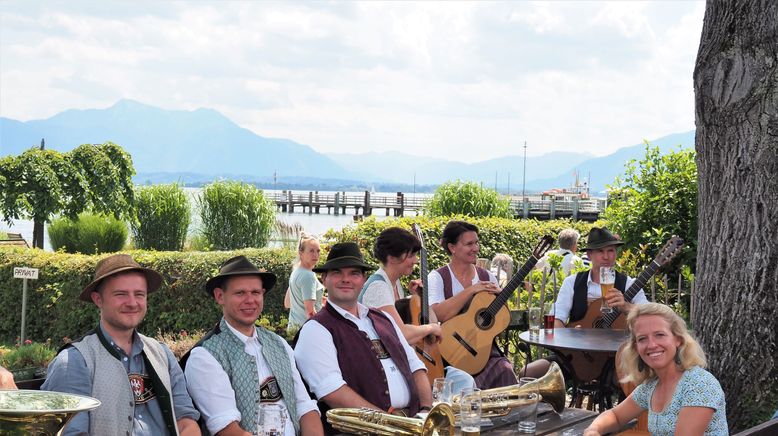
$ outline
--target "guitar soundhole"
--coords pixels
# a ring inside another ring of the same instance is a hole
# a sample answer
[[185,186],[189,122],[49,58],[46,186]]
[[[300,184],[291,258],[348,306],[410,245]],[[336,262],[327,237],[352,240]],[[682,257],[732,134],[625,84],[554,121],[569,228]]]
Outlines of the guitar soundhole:
[[494,325],[495,319],[490,313],[485,310],[480,310],[476,315],[476,323],[479,328],[486,330],[490,329]]

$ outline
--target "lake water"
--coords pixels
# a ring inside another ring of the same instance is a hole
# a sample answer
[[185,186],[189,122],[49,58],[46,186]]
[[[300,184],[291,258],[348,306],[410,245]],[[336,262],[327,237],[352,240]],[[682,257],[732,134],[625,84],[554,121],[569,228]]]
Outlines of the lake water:
[[[345,215],[322,214],[292,213],[276,212],[276,218],[290,226],[299,225],[308,233],[320,236],[330,229],[338,230],[347,225],[354,223],[353,210],[348,209]],[[32,245],[33,222],[28,220],[15,220],[11,226],[4,222],[0,222],[0,232],[21,233],[28,243]],[[195,232],[199,226],[199,215],[193,210],[190,228],[190,234]],[[374,209],[374,216],[379,220],[385,220],[384,209]],[[49,240],[47,230],[44,234],[44,250],[52,250]],[[190,197],[194,197],[201,189],[198,188],[185,188]],[[319,191],[324,194],[329,192]],[[383,195],[395,195],[387,193]]]

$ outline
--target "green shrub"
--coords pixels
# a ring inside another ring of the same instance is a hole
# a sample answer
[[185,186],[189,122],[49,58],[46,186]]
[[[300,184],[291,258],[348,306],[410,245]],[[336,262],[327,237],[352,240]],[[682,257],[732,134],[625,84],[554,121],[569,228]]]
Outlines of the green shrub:
[[18,346],[3,353],[0,361],[4,367],[12,371],[21,369],[47,367],[49,362],[56,355],[56,350],[47,343],[42,343],[26,341],[26,343]]
[[435,191],[434,195],[425,206],[425,214],[432,216],[449,216],[458,214],[473,217],[494,217],[511,218],[510,201],[491,189],[484,188],[473,182],[458,181],[441,184]]
[[[81,291],[93,278],[95,265],[104,255],[86,255],[18,248],[4,248],[0,253],[0,307],[8,308],[0,319],[0,343],[13,344],[20,328],[21,280],[13,279],[13,267],[26,266],[39,269],[39,279],[29,281],[26,321],[26,331],[29,338],[40,342],[50,337],[55,347],[70,339],[79,337],[97,325],[100,311],[92,304],[80,301],[78,297]],[[138,330],[152,336],[159,332],[192,332],[211,329],[221,317],[221,309],[204,290],[205,282],[217,272],[220,265],[229,258],[239,254],[245,255],[260,267],[277,274],[277,285],[265,297],[263,315],[274,325],[287,317],[287,312],[282,306],[294,255],[293,249],[248,249],[231,252],[182,252],[128,251],[140,264],[158,270],[167,280],[159,290],[148,297],[148,313]]]
[[135,248],[144,249],[179,251],[183,248],[191,218],[190,203],[188,197],[181,187],[176,184],[144,186],[136,190],[135,207],[135,217],[131,223],[131,227]]
[[227,250],[253,247],[258,248],[266,246],[275,222],[274,206],[271,200],[267,199],[259,188],[245,183],[221,181],[207,185],[203,190],[198,201],[201,220],[201,231],[209,246],[215,250]]
[[128,233],[127,226],[121,221],[112,216],[98,215],[87,213],[81,213],[75,221],[65,217],[54,219],[48,227],[49,238],[54,250],[63,250],[69,253],[81,253],[90,254],[114,252],[122,249],[126,245]]

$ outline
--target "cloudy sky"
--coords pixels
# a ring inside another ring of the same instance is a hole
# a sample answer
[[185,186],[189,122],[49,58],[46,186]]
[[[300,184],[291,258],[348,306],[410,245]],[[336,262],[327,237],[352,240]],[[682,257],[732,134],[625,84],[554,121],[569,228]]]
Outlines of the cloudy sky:
[[0,0],[0,116],[24,121],[45,118],[69,108],[107,108],[123,97],[167,109],[213,108],[260,135],[293,139],[322,152],[396,151],[472,162],[521,152],[526,139],[530,156],[552,151],[585,151],[602,156],[620,147],[694,128],[693,70],[704,14],[703,1],[617,2],[291,2],[227,1],[145,2]]

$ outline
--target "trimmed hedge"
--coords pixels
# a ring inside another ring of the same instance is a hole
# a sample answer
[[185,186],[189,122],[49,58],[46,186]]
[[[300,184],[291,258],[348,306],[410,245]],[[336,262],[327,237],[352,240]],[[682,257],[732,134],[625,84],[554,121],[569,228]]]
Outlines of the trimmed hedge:
[[[40,269],[39,280],[28,281],[27,317],[26,336],[35,341],[44,341],[50,337],[54,346],[61,345],[63,338],[77,338],[94,327],[99,320],[96,306],[77,300],[81,291],[93,278],[95,263],[106,255],[87,255],[46,252],[38,249],[11,248],[0,250],[0,306],[4,307],[4,314],[0,321],[0,343],[13,344],[20,333],[22,280],[13,278],[13,267],[24,266]],[[138,330],[154,337],[160,332],[196,331],[209,329],[219,320],[221,309],[204,290],[205,281],[217,272],[220,265],[231,256],[244,254],[259,266],[275,273],[279,281],[265,299],[263,315],[273,320],[285,319],[288,315],[282,305],[294,254],[290,249],[245,249],[231,252],[168,252],[128,251],[141,265],[153,268],[164,275],[168,281],[158,291],[149,295],[147,316]]]

